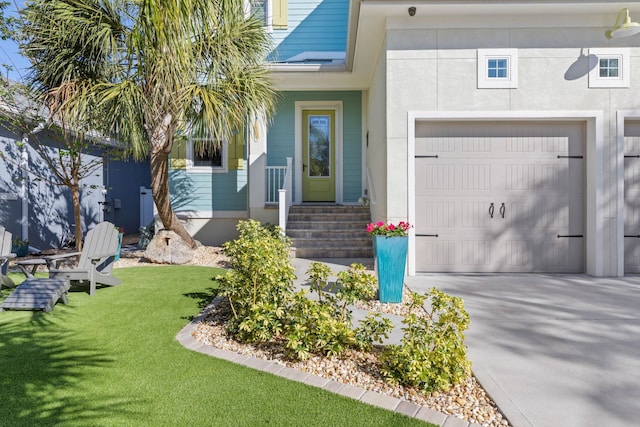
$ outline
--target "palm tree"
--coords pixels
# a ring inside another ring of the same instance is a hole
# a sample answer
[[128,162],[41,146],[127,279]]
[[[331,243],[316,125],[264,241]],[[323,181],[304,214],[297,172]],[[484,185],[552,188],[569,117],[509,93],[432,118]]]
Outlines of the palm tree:
[[168,159],[174,143],[180,134],[198,136],[198,141],[221,141],[243,127],[248,118],[273,111],[276,97],[263,62],[271,42],[259,21],[247,16],[241,0],[35,0],[22,11],[23,51],[32,62],[31,81],[53,113],[64,117],[66,123],[84,128],[88,124],[120,141],[135,159],[150,155],[153,198],[164,227],[175,232],[193,248],[196,243],[177,219],[170,202]]

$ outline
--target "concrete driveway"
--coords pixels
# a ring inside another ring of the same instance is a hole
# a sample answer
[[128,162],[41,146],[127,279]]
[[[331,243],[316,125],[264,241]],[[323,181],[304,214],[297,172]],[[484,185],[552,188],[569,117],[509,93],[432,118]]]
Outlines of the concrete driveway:
[[466,335],[473,370],[482,384],[514,426],[561,427],[580,426],[640,426],[640,277],[614,278],[596,278],[580,275],[515,275],[423,275],[407,278],[407,284],[411,290],[423,292],[434,286],[448,293],[462,297],[472,320]]

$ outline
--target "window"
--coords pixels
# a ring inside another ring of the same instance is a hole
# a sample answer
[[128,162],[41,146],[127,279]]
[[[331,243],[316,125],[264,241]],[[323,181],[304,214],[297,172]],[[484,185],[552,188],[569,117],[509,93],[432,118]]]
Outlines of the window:
[[193,166],[196,167],[222,167],[222,155],[220,147],[206,147],[201,151],[197,151],[194,153]]
[[518,63],[517,49],[478,49],[477,54],[477,86],[479,89],[492,88],[517,88],[517,61]]
[[508,68],[509,58],[488,58],[487,72],[487,76],[489,79],[502,78],[508,78]]
[[248,11],[264,24],[264,26],[270,29],[285,30],[288,28],[288,0],[246,0],[245,5],[248,3]]
[[198,140],[189,140],[187,147],[187,165],[190,170],[194,172],[217,172],[222,173],[227,171],[227,146],[226,142],[220,142],[219,144],[215,144],[211,141],[209,141],[209,145],[200,150],[196,149],[194,142]]
[[619,58],[604,58],[599,60],[599,78],[619,78]]
[[268,24],[267,19],[268,13],[267,8],[268,4],[268,0],[250,0],[250,13],[263,23],[266,27]]
[[589,74],[589,88],[625,88],[629,87],[630,67],[629,50],[624,48],[604,49],[590,49],[590,56],[597,58],[592,64]]

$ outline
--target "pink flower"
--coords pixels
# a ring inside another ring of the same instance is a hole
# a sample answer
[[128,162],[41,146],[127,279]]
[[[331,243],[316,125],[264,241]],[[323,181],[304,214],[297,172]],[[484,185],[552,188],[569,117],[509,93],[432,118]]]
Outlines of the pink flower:
[[375,223],[369,223],[366,228],[367,234],[375,236],[385,236],[389,237],[396,236],[407,236],[407,232],[411,225],[404,221],[400,221],[397,225],[392,223],[386,224],[383,221],[379,221]]

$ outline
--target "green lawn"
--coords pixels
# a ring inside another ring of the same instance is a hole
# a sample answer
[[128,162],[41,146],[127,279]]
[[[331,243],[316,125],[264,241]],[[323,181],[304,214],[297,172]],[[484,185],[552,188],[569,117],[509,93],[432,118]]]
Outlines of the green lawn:
[[[212,297],[213,277],[223,270],[204,267],[182,266],[118,268],[114,274],[123,280],[122,286],[99,289],[93,298],[82,289],[71,289],[68,306],[59,303],[51,313],[9,311],[0,313],[0,425],[156,426],[401,426],[426,425],[420,421],[364,404],[312,387],[203,355],[183,348],[174,338],[177,333]],[[0,302],[10,291],[3,290]]]

